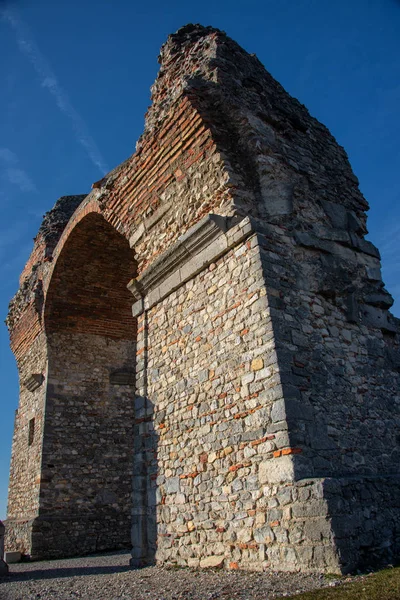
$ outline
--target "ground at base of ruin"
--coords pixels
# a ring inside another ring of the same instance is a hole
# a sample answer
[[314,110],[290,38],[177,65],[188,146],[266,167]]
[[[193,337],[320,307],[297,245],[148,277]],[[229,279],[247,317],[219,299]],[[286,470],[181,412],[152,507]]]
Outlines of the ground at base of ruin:
[[10,574],[0,579],[0,600],[68,600],[72,599],[91,600],[264,600],[282,597],[290,598],[295,596],[299,600],[346,600],[353,598],[360,600],[400,600],[400,568],[391,569],[372,574],[349,577],[327,576],[320,574],[230,571],[218,570],[200,570],[154,566],[136,570],[129,568],[130,553],[119,552],[68,559],[22,563],[10,565]]

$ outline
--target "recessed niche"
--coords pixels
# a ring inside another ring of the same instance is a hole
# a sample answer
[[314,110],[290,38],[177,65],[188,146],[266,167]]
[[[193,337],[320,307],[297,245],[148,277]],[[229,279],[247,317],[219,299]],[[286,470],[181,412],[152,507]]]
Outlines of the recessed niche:
[[32,374],[25,380],[24,385],[31,393],[41,386],[44,380],[44,376],[40,373],[41,374]]
[[35,431],[35,418],[33,418],[29,420],[28,439],[28,445],[30,446],[33,444]]
[[110,384],[115,385],[122,385],[133,386],[135,383],[135,372],[131,370],[118,370],[110,373]]

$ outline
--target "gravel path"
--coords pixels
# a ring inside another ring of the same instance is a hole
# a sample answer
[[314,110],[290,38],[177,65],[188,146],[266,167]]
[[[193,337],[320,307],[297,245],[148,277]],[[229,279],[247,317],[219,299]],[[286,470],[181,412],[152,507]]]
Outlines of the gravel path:
[[321,575],[315,575],[271,572],[257,573],[234,571],[199,571],[192,569],[157,567],[150,567],[133,571],[129,566],[130,554],[118,552],[79,558],[17,564],[11,565],[9,577],[0,578],[0,600],[68,600],[72,599],[95,600],[267,600],[327,586],[338,585],[340,580],[327,579]]

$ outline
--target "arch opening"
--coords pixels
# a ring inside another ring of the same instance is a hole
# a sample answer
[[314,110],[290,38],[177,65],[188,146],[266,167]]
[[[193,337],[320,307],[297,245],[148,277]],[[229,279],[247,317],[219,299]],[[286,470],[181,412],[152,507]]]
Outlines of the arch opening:
[[62,250],[53,273],[46,300],[45,315],[45,327],[47,333],[66,331],[82,332],[88,334],[101,335],[115,339],[135,339],[136,335],[131,309],[132,297],[126,286],[130,279],[136,275],[136,265],[134,254],[126,239],[119,233],[98,213],[90,213],[73,229]]
[[[91,213],[82,219],[71,232],[57,260],[47,294],[44,317],[48,349],[48,378],[42,461],[42,475],[39,516],[51,520],[51,532],[47,544],[51,556],[77,554],[130,547],[133,442],[136,342],[136,321],[132,315],[132,297],[126,286],[135,273],[136,264],[127,240],[120,234],[99,214]],[[65,536],[65,519],[69,521],[69,535]],[[58,539],[61,532],[62,548]]]

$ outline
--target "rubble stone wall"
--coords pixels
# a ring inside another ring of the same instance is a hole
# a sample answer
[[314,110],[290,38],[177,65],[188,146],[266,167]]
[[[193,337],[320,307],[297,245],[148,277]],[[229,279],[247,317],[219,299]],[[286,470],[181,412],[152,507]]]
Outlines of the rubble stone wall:
[[[335,248],[320,252],[295,244],[281,228],[267,225],[260,237],[261,254],[268,292],[276,296],[271,310],[284,396],[281,409],[289,424],[291,445],[303,448],[303,452],[294,458],[296,478],[325,476],[374,475],[398,473],[400,447],[398,441],[400,422],[400,357],[396,322],[384,308],[367,304],[369,299],[362,287],[361,278],[365,279],[370,257],[354,250]],[[358,274],[351,280],[353,293],[346,292],[346,277],[350,268]],[[335,269],[336,251],[341,254],[343,270]],[[331,282],[332,293],[324,293],[324,281]],[[384,301],[387,294],[383,289],[379,297]]]
[[[24,517],[30,518],[38,511],[41,470],[42,446],[44,417],[45,378],[47,374],[47,356],[46,341],[43,334],[36,338],[29,351],[19,365],[20,390],[20,401],[15,417],[15,423],[13,441],[13,450],[11,464],[8,504],[8,518],[16,519]],[[31,392],[28,388],[32,374],[36,374],[43,377],[43,382]],[[34,418],[34,427],[33,438],[29,440],[29,423]]]
[[[130,546],[131,485],[134,391],[131,365],[134,361],[135,347],[130,340],[112,340],[99,336],[76,333],[54,333],[49,336],[49,375],[47,389],[46,424],[44,430],[39,518],[35,523],[32,550],[32,556],[63,556],[68,547],[70,553],[90,552]],[[68,543],[65,545],[65,534],[61,535],[65,521],[71,523],[68,527]],[[83,523],[75,528],[78,514]]]
[[303,449],[290,446],[288,430],[282,410],[283,395],[268,298],[257,236],[252,235],[139,318],[137,399],[138,423],[136,428],[134,462],[134,519],[136,507],[143,506],[143,490],[137,483],[139,473],[147,476],[146,548],[141,547],[142,540],[133,528],[133,558],[150,560],[154,551],[157,561],[189,566],[224,565],[231,568],[263,569],[268,566],[289,570],[296,569],[300,563],[304,569],[321,568],[337,570],[338,562],[333,544],[328,510],[320,482],[309,481],[298,484],[294,482],[293,458]]
[[398,517],[400,505],[399,475],[355,476],[324,479],[323,492],[331,522],[334,544],[342,572],[353,571],[358,568],[374,567],[397,563],[400,549],[400,530]]
[[[208,555],[223,555],[231,545],[238,548],[250,540],[259,496],[258,467],[261,460],[272,457],[277,444],[282,445],[280,432],[270,430],[270,416],[279,377],[276,366],[272,332],[265,287],[256,250],[248,239],[148,311],[147,343],[142,349],[146,354],[146,370],[138,381],[137,393],[153,407],[154,436],[156,440],[157,456],[150,466],[154,478],[151,482],[159,526],[157,560],[197,565]],[[134,442],[141,443],[138,435]]]

